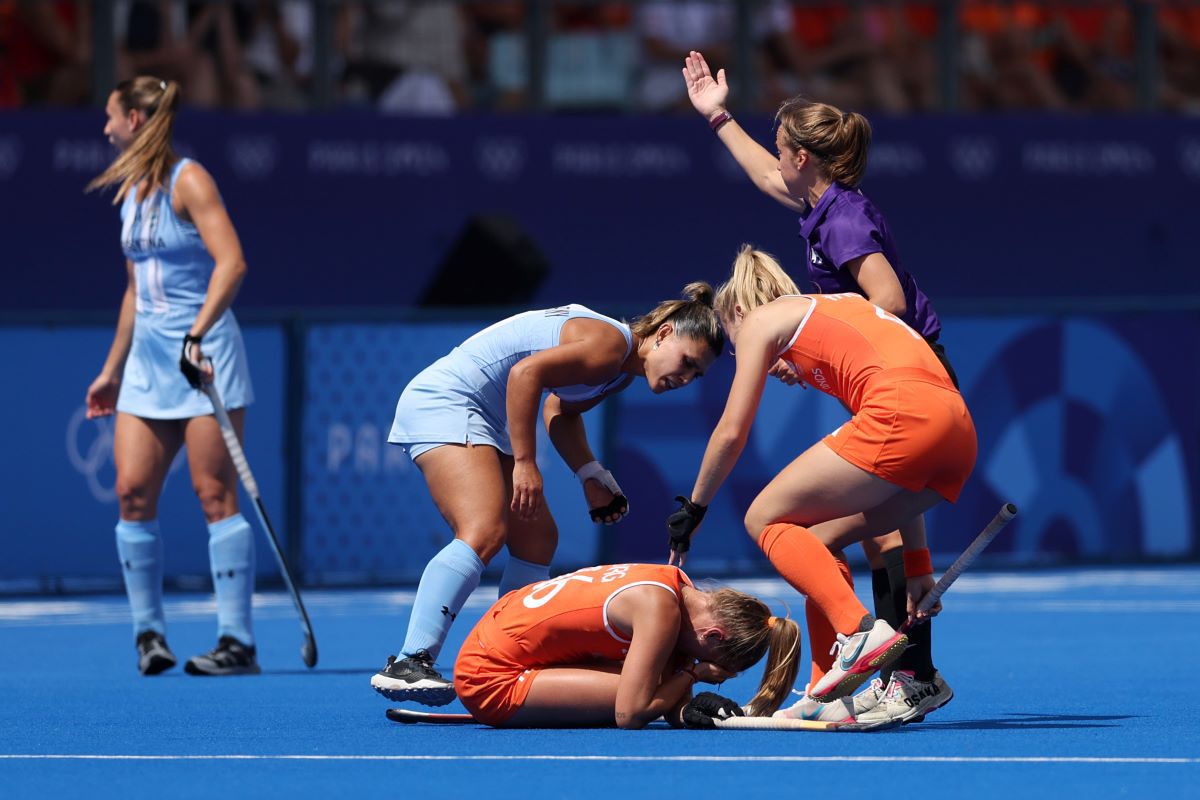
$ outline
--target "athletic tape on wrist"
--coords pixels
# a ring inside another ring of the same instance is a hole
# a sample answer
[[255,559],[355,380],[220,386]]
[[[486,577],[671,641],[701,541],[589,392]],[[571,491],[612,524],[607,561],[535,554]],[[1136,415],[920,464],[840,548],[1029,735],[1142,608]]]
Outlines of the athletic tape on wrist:
[[596,480],[603,487],[614,494],[623,494],[619,486],[610,472],[603,467],[598,461],[592,460],[578,469],[575,474],[581,484],[590,479]]

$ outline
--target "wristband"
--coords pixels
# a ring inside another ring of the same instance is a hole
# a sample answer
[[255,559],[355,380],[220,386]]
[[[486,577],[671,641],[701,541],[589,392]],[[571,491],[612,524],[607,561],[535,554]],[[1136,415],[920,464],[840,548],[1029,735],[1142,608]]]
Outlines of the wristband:
[[732,117],[728,112],[723,110],[711,119],[709,121],[710,129],[716,134],[725,123],[732,121]]
[[933,568],[929,550],[925,548],[915,550],[907,550],[903,552],[904,569],[906,578],[922,577],[933,573]]

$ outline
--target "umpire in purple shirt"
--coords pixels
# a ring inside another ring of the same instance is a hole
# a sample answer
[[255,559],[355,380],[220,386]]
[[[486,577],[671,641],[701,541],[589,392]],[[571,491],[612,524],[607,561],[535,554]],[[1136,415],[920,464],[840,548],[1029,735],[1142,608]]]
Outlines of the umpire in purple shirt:
[[[942,328],[931,303],[902,265],[894,240],[880,211],[857,187],[865,172],[871,137],[870,123],[861,115],[796,97],[783,103],[776,115],[776,156],[753,140],[727,112],[728,83],[723,68],[714,77],[701,54],[693,50],[684,62],[683,75],[691,101],[754,184],[768,196],[800,215],[800,234],[806,245],[807,273],[812,284],[822,293],[856,292],[901,319],[925,337],[957,386],[956,376],[937,340]],[[853,709],[846,709],[861,722],[897,721],[917,722],[949,701],[954,694],[932,663],[931,625],[916,626],[909,634],[912,645],[895,665],[853,700]],[[871,566],[876,615],[896,627],[907,617],[906,594],[901,535],[896,531],[862,542]],[[795,376],[779,365],[771,373],[788,383],[795,383]],[[908,524],[923,527],[923,518],[918,517]]]

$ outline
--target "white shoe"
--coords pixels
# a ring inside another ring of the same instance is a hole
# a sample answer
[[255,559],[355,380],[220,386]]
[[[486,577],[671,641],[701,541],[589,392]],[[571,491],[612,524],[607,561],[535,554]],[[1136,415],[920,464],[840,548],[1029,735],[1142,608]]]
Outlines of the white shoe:
[[953,697],[953,691],[939,673],[935,673],[933,681],[918,681],[910,670],[895,670],[879,704],[872,709],[865,711],[857,720],[865,725],[891,722],[909,723],[922,721],[926,715],[948,703]]
[[775,712],[771,717],[801,720],[813,720],[829,722],[855,722],[853,699],[845,698],[828,703],[820,703],[807,694],[808,686],[803,693],[793,691],[794,694],[801,694],[801,699],[787,709],[782,709]]
[[886,685],[879,676],[875,676],[865,689],[852,698],[854,709],[854,714],[856,718],[876,707],[885,695]]
[[857,632],[849,637],[839,633],[831,651],[835,656],[832,667],[812,688],[810,694],[815,700],[826,703],[851,694],[869,678],[872,673],[888,665],[902,654],[908,643],[907,636],[896,632],[885,620],[877,619],[870,630]]

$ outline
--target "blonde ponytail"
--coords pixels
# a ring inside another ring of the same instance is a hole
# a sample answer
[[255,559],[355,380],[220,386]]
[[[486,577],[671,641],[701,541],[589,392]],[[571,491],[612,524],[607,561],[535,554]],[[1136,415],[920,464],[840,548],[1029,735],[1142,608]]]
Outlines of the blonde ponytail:
[[653,336],[661,325],[668,322],[673,325],[675,334],[682,337],[704,341],[715,354],[719,355],[724,347],[724,333],[718,317],[713,307],[714,291],[711,285],[702,281],[688,284],[683,290],[682,299],[663,301],[648,313],[634,319],[630,324],[631,333],[644,339]]
[[753,309],[786,295],[800,294],[799,288],[774,257],[768,253],[754,249],[750,244],[743,244],[736,257],[730,279],[718,287],[714,301],[714,306],[719,317],[724,320],[734,319],[736,307],[740,306],[743,314],[749,314]]
[[741,671],[755,664],[766,654],[767,658],[759,689],[750,702],[749,716],[768,716],[780,707],[795,683],[801,650],[799,626],[794,620],[772,616],[767,606],[755,597],[730,589],[721,589],[711,593],[709,600],[714,617],[725,630],[726,636],[720,646],[725,666],[735,671]]
[[173,127],[180,102],[179,83],[146,76],[119,83],[116,90],[120,104],[126,113],[136,109],[146,114],[146,122],[136,133],[128,148],[101,174],[88,184],[87,191],[119,184],[113,203],[119,204],[130,191],[144,181],[143,195],[156,187],[165,187],[168,183],[171,170],[177,159],[172,146]]

